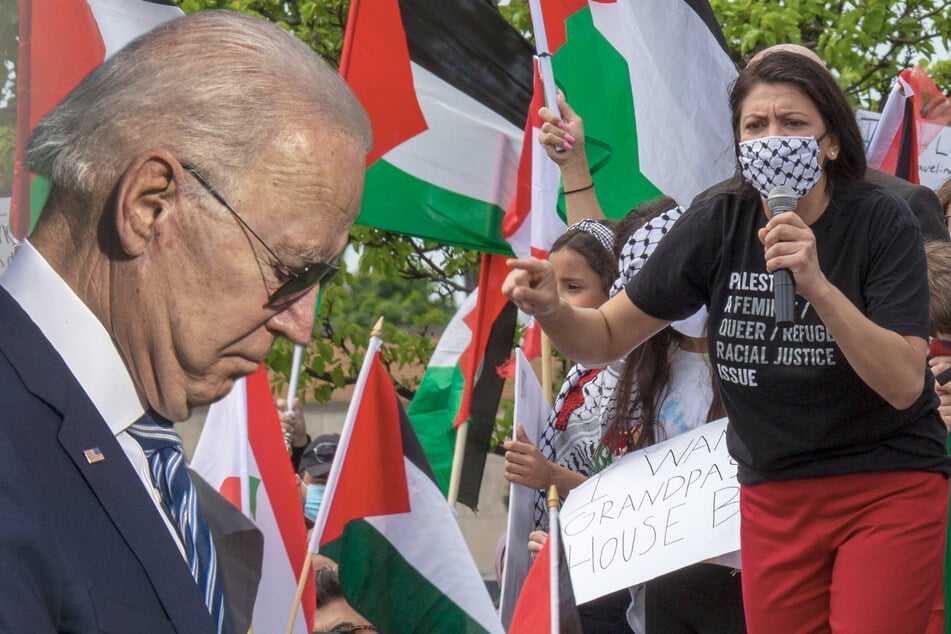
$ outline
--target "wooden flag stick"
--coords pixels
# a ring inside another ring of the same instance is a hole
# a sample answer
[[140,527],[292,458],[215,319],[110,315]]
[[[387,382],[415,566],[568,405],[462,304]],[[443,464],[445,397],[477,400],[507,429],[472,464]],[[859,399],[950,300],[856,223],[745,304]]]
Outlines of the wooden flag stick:
[[296,620],[298,609],[301,603],[304,590],[306,586],[307,576],[311,573],[311,569],[313,560],[313,553],[309,548],[306,553],[304,564],[302,568],[297,587],[286,632],[286,634],[292,634]]
[[558,490],[555,485],[550,485],[547,496],[547,504],[549,511],[549,536],[550,544],[549,548],[550,596],[550,634],[560,634],[560,600],[559,589],[560,573],[559,569],[560,559],[560,548],[559,541],[561,537],[558,519],[558,511],[559,499]]
[[461,475],[464,458],[469,421],[465,421],[460,424],[456,430],[456,437],[447,495],[447,500],[450,506],[453,508],[457,500],[461,479]]

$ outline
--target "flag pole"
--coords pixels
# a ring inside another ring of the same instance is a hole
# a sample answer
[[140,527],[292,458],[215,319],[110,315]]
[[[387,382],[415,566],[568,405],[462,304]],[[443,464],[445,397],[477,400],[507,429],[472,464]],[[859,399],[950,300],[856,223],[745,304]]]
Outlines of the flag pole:
[[[302,355],[304,350],[304,346],[299,344],[295,344],[289,381],[286,400],[286,415],[294,417],[294,401],[297,392],[302,364]],[[321,286],[318,291],[317,300],[314,313],[314,319],[316,320],[320,310],[324,290]],[[292,430],[284,433],[286,449],[290,455],[292,452]]]
[[[529,6],[533,32],[536,45],[536,53],[546,101],[548,108],[552,110],[560,117],[560,111],[557,101],[557,95],[551,58],[543,14],[540,0],[529,0]],[[542,330],[541,341],[542,373],[542,383],[543,393],[548,402],[552,403],[552,380],[551,369],[552,349],[550,339]]]
[[536,44],[536,54],[538,59],[540,72],[544,89],[545,98],[548,106],[556,115],[561,116],[557,101],[557,95],[552,64],[541,5],[541,0],[529,0],[529,6],[533,32]]
[[[285,413],[290,416],[294,416],[294,401],[298,386],[302,361],[302,357],[304,346],[300,344],[295,344],[294,349],[291,370],[286,399],[286,409]],[[286,431],[284,434],[285,445],[288,453],[292,453],[292,431]]]
[[542,330],[541,341],[542,376],[541,380],[543,393],[548,403],[552,404],[552,349],[551,342],[548,336]]
[[551,542],[548,549],[549,557],[550,583],[550,634],[559,634],[560,628],[560,599],[559,590],[560,572],[559,568],[560,560],[560,531],[558,513],[559,496],[557,486],[551,485],[548,490],[547,499],[549,511],[549,538]]
[[[341,466],[337,458],[342,453],[338,451],[331,465],[331,470],[328,475],[328,487],[317,515],[300,575],[290,615],[286,634],[292,634],[308,575],[311,571],[313,556],[319,548],[319,539],[325,525],[327,512],[333,497],[333,489],[337,480]],[[363,389],[373,355],[381,342],[384,319],[381,315],[372,330],[370,340],[355,390],[356,393]],[[352,400],[344,425],[337,449],[348,445],[356,413]]]
[[457,500],[461,481],[462,467],[469,424],[468,419],[459,425],[456,431],[456,436],[453,457],[447,494],[447,500],[451,508],[454,507]]

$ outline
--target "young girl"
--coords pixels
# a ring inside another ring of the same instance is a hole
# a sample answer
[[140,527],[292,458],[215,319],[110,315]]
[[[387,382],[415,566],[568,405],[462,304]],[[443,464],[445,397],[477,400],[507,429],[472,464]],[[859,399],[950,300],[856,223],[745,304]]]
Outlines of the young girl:
[[[557,397],[538,448],[530,443],[522,428],[518,428],[518,442],[506,441],[506,479],[536,489],[534,520],[536,528],[547,529],[547,508],[544,497],[549,485],[556,484],[562,496],[587,477],[595,448],[601,437],[601,408],[606,398],[603,368],[588,368],[576,364],[569,370]],[[586,219],[572,225],[552,244],[549,260],[556,272],[559,295],[574,306],[597,307],[609,298],[610,289],[617,276],[617,260],[613,250],[615,235],[604,223]],[[622,591],[579,607],[579,614],[585,634],[610,634],[626,631],[625,612],[629,599],[627,593]]]
[[[706,315],[702,313],[666,328],[629,354],[625,360],[611,365],[592,380],[599,389],[589,391],[601,399],[600,403],[584,401],[588,413],[599,412],[596,426],[576,410],[567,418],[563,415],[570,398],[559,396],[542,439],[543,448],[547,440],[554,451],[548,453],[547,465],[530,444],[514,443],[507,445],[507,465],[514,476],[509,480],[530,486],[558,485],[561,496],[627,452],[668,439],[724,415],[705,353],[706,340],[702,338]],[[628,619],[635,632],[644,633],[645,614],[651,632],[745,632],[739,579],[730,568],[711,564],[696,564],[632,590],[635,598]],[[620,276],[611,292],[618,293],[635,274],[682,212],[671,199],[642,204],[619,223],[615,251],[619,257]],[[630,602],[627,592],[622,591],[582,606],[586,631],[627,631],[624,615]],[[591,372],[576,364],[565,381],[569,389],[575,376],[579,384]],[[530,549],[537,552],[547,535],[542,530],[530,535]],[[528,462],[535,468],[531,475],[523,475]],[[568,423],[561,429],[556,423],[563,418]],[[582,436],[587,442],[570,442]],[[583,421],[573,429],[574,420]]]

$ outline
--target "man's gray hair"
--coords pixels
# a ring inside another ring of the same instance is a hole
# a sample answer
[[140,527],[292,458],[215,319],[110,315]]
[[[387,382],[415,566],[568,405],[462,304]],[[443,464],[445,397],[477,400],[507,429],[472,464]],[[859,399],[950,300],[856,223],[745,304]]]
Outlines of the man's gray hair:
[[217,186],[233,188],[241,176],[256,168],[261,152],[285,129],[316,127],[342,131],[370,150],[372,131],[365,111],[338,73],[296,37],[263,20],[227,11],[203,11],[168,22],[134,41],[92,72],[66,99],[37,126],[28,146],[27,163],[31,171],[49,177],[54,185],[87,199],[103,202],[133,158],[147,149],[164,148],[181,160],[211,172]]

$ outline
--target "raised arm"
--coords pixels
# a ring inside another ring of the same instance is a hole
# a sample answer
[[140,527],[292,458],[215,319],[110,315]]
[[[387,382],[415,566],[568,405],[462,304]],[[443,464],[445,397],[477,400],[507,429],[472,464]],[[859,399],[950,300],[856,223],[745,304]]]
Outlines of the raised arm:
[[502,292],[524,312],[535,317],[551,340],[554,347],[569,358],[590,367],[600,367],[623,357],[631,350],[667,325],[668,321],[649,316],[632,303],[626,293],[620,293],[597,309],[575,308],[559,297],[553,268],[549,262],[531,258],[507,261],[511,270],[503,285]]
[[538,139],[550,158],[560,167],[565,195],[566,219],[569,226],[583,219],[603,220],[605,216],[599,204],[586,156],[583,121],[571,108],[559,90],[558,97],[558,105],[561,112],[561,117],[545,106],[538,111],[543,122]]

